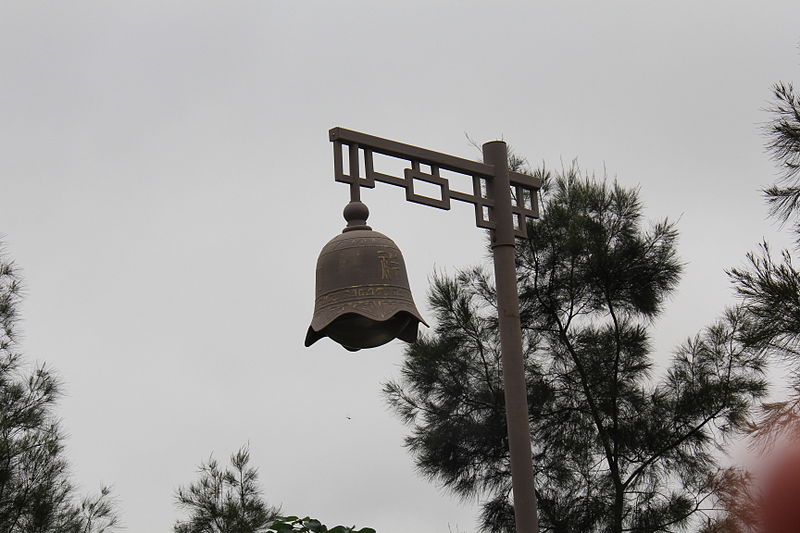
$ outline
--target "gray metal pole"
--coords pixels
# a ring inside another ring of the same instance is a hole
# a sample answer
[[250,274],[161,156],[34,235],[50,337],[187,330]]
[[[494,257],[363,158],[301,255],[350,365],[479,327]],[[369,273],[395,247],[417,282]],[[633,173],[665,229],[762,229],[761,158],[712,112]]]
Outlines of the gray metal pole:
[[483,144],[483,162],[494,167],[494,178],[489,186],[489,191],[495,202],[494,213],[495,229],[492,233],[492,242],[500,335],[506,410],[516,530],[517,533],[538,533],[537,503],[534,488],[533,467],[529,427],[526,384],[522,352],[522,338],[516,278],[515,255],[515,240],[506,143],[502,141],[494,141]]

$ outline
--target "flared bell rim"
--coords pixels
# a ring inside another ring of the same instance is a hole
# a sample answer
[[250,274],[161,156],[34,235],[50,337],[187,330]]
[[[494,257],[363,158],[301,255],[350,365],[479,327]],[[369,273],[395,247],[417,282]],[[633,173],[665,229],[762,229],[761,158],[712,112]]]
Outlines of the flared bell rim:
[[[378,322],[388,322],[402,314],[409,315],[409,320],[408,324],[394,337],[405,342],[411,343],[416,341],[418,336],[418,329],[420,322],[427,327],[429,327],[416,310],[411,311],[404,309],[400,309],[385,319],[377,319],[372,316],[364,314],[351,312],[345,314],[352,314],[369,318]],[[326,329],[338,318],[345,315],[337,315],[319,328],[315,328],[313,322],[308,328],[304,343],[305,347],[309,347],[321,339],[328,336]],[[345,346],[349,351],[357,351],[359,350]]]

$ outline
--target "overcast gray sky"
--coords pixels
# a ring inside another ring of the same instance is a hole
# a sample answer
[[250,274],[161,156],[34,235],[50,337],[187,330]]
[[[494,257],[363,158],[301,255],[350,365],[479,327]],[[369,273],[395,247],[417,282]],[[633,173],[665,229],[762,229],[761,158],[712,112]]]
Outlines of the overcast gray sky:
[[[5,0],[0,7],[0,234],[26,279],[22,349],[31,360],[46,361],[65,381],[67,394],[60,404],[76,478],[85,490],[112,483],[129,532],[166,532],[179,515],[172,502],[175,488],[194,479],[196,466],[212,452],[221,459],[248,441],[268,500],[290,513],[309,514],[329,523],[369,525],[383,533],[473,531],[476,502],[461,503],[417,475],[402,442],[406,430],[381,399],[380,384],[398,375],[403,349],[399,343],[352,355],[325,339],[307,350],[301,346],[313,309],[314,271],[318,250],[341,229],[348,188],[333,181],[328,128],[340,126],[468,158],[481,156],[464,135],[482,142],[502,137],[534,166],[561,167],[577,157],[582,168],[640,188],[648,218],[679,220],[681,257],[687,264],[683,281],[654,330],[657,360],[667,361],[674,346],[716,317],[733,298],[723,269],[738,265],[763,237],[784,246],[789,240],[767,216],[758,190],[778,175],[762,146],[772,83],[800,79],[800,2],[523,2],[431,1],[38,2]],[[363,193],[373,228],[392,237],[403,250],[417,303],[424,314],[427,278],[436,268],[451,270],[485,261],[483,233],[475,228],[470,206],[458,204],[448,213],[405,202],[401,190],[386,185]]]

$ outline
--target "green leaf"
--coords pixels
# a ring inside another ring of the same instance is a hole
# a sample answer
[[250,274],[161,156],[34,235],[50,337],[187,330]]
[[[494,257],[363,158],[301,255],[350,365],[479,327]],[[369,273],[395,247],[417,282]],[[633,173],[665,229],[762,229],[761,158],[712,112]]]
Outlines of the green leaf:
[[276,532],[280,532],[293,531],[294,527],[291,523],[283,522],[276,522],[272,524],[271,529],[275,530]]
[[315,519],[305,518],[302,522],[303,527],[315,533],[325,533],[327,530],[327,528],[321,524],[321,522]]

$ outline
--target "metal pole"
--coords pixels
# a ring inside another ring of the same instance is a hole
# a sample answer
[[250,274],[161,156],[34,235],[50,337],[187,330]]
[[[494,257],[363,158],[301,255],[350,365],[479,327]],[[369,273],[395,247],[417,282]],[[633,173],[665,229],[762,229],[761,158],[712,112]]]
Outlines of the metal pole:
[[496,286],[507,423],[511,468],[516,533],[538,533],[537,503],[534,488],[533,468],[528,413],[526,384],[522,351],[522,338],[515,261],[515,240],[506,142],[494,141],[483,144],[483,163],[494,166],[494,176],[489,185],[489,191],[495,202],[494,213],[495,229],[492,233],[492,245]]

